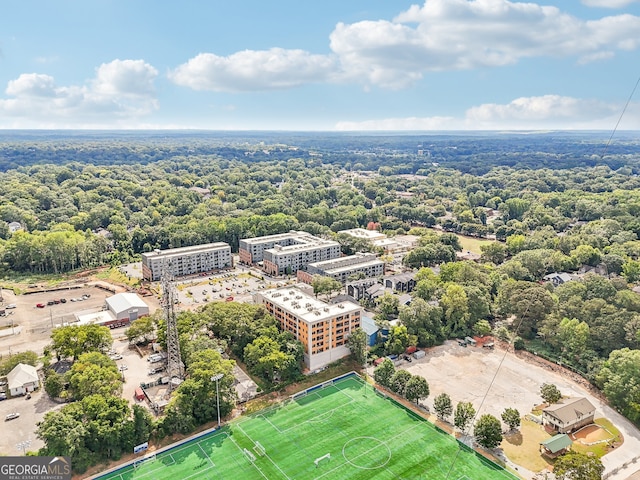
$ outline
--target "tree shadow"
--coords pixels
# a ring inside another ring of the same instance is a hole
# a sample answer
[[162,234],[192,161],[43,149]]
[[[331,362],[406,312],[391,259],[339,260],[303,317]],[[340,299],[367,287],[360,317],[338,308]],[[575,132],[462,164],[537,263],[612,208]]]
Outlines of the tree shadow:
[[504,439],[509,443],[513,445],[518,446],[522,445],[523,441],[523,436],[521,432],[517,431],[513,431],[508,433],[504,435]]

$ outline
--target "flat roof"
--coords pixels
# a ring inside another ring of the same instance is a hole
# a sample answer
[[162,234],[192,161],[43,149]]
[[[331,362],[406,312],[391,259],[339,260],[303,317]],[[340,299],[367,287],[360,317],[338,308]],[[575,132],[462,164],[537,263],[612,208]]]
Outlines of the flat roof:
[[280,288],[259,292],[258,295],[308,323],[313,323],[325,320],[346,313],[360,312],[362,310],[361,306],[350,301],[346,301],[335,304],[328,304],[294,287],[282,287]]
[[78,322],[73,325],[79,325],[100,324],[111,321],[115,320],[115,317],[111,311],[107,310],[103,311],[91,313],[81,314],[76,315]]
[[376,230],[369,230],[361,228],[356,228],[352,229],[349,229],[336,232],[339,234],[347,234],[351,236],[361,238],[365,238],[369,240],[381,239],[386,238],[386,234],[380,232]]
[[196,253],[202,251],[212,250],[217,249],[230,248],[229,244],[222,242],[213,243],[190,246],[164,250],[156,250],[149,252],[142,253],[142,256],[149,258],[168,258],[174,256],[180,256],[191,253]]

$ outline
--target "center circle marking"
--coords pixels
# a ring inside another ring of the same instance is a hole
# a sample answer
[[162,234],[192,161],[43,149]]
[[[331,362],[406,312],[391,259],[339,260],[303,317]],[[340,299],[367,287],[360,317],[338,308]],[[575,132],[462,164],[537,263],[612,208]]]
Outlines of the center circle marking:
[[387,465],[391,458],[391,452],[388,446],[383,442],[373,437],[364,436],[353,438],[346,442],[342,449],[342,453],[347,463],[356,468],[365,469],[376,469],[381,468]]

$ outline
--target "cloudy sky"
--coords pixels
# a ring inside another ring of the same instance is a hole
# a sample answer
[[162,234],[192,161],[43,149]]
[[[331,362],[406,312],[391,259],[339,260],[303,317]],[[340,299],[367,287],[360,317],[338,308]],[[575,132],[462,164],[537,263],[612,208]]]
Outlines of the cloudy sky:
[[614,129],[620,118],[619,130],[640,130],[640,88],[631,96],[640,76],[640,0],[549,0],[538,3],[501,0],[427,0],[422,3],[400,0],[271,0],[180,0],[7,0],[0,15],[0,128],[184,128],[230,130],[373,130]]

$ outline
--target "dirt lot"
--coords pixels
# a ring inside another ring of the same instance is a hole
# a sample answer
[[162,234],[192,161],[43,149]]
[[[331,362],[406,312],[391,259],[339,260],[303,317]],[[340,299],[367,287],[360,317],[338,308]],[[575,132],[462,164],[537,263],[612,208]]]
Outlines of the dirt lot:
[[[9,290],[3,290],[4,305],[15,304],[17,308],[6,311],[12,313],[4,317],[0,317],[0,326],[10,326],[19,327],[20,333],[14,336],[0,337],[0,355],[5,355],[30,350],[42,354],[44,347],[49,341],[52,328],[63,323],[75,321],[74,314],[100,311],[103,307],[106,297],[113,294],[92,285],[83,285],[78,288],[19,295],[15,295]],[[66,299],[66,303],[48,305],[49,301],[62,299]],[[88,299],[80,301],[70,301],[74,299],[82,298],[83,295],[91,295]],[[38,303],[47,305],[43,308],[35,307]]]
[[[526,361],[512,353],[500,349],[490,350],[474,347],[463,348],[455,342],[449,341],[445,345],[428,349],[425,358],[409,363],[405,362],[399,367],[426,378],[430,387],[430,395],[424,403],[432,409],[433,398],[442,393],[450,394],[454,406],[461,401],[472,402],[479,415],[489,413],[499,418],[505,407],[516,408],[523,415],[530,412],[532,408],[542,402],[539,392],[541,385],[546,382],[556,384],[564,396],[576,397],[581,396],[587,397],[596,408],[596,417],[607,417],[621,432],[624,438],[624,444],[602,458],[607,472],[631,460],[640,453],[640,432],[627,420],[612,409],[607,404],[580,385],[575,382],[559,368],[552,371]],[[609,477],[613,479],[625,479],[633,472],[628,470]]]

